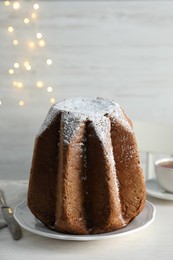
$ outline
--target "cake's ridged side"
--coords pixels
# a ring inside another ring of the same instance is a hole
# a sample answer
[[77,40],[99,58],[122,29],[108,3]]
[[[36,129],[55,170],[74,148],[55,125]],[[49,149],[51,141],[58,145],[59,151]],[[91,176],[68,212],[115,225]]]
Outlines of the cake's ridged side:
[[143,172],[140,166],[139,152],[138,151],[135,135],[132,128],[132,124],[128,117],[124,114],[124,119],[128,122],[131,129],[125,128],[123,124],[115,118],[111,118],[112,123],[111,124],[111,132],[113,148],[114,152],[114,157],[116,162],[117,178],[118,176],[119,186],[120,197],[122,208],[122,213],[126,223],[130,221],[143,209],[145,205],[146,193]]
[[[130,221],[144,208],[146,196],[145,186],[143,174],[139,162],[139,156],[136,141],[131,122],[121,109],[119,105],[114,102],[96,98],[92,100],[88,99],[78,99],[77,103],[73,104],[73,100],[63,103],[59,106],[55,105],[51,108],[46,118],[36,139],[29,184],[28,197],[28,205],[34,215],[47,226],[58,231],[65,233],[83,234],[94,233],[102,233],[112,231],[120,228],[126,225]],[[68,104],[73,112],[69,112]]]
[[34,215],[46,225],[52,227],[55,221],[55,215],[56,193],[56,188],[57,168],[58,146],[59,140],[60,118],[61,117],[60,113],[57,113],[53,120],[49,126],[49,127],[44,129],[41,134],[36,137],[34,150],[32,163],[30,175],[30,179],[28,193],[28,205]]
[[[86,225],[86,221],[84,203],[85,190],[84,189],[84,183],[82,179],[84,171],[84,153],[85,131],[85,122],[76,118],[70,116],[70,113],[63,112],[62,116],[61,125],[60,145],[59,164],[59,172],[57,182],[57,196],[56,215],[55,230],[66,233],[82,234],[86,234],[88,233]],[[73,128],[72,134],[69,134]]]
[[118,186],[116,180],[115,164],[113,160],[113,153],[110,136],[110,121],[106,118],[102,118],[102,122],[97,122],[93,124],[93,122],[89,122],[87,126],[87,187],[88,191],[87,206],[87,216],[89,228],[91,233],[101,233],[110,231],[118,229],[124,225],[121,213],[121,209],[118,190]]

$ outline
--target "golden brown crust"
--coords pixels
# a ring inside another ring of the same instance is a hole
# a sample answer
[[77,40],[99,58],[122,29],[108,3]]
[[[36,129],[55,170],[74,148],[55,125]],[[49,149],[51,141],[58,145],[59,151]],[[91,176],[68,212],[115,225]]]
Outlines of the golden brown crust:
[[56,187],[58,150],[59,137],[60,117],[60,113],[58,113],[55,119],[52,123],[50,127],[45,130],[42,134],[37,136],[35,142],[32,164],[31,168],[29,185],[28,194],[28,205],[34,215],[45,224],[49,226],[53,226],[55,221],[55,215],[56,193]]
[[[81,117],[77,114],[57,110],[57,112],[53,114],[51,122],[46,122],[47,126],[36,138],[30,177],[28,193],[28,205],[34,215],[48,227],[60,232],[78,234],[101,233],[112,231],[121,228],[129,223],[134,217],[138,215],[145,206],[146,194],[143,173],[140,166],[138,150],[135,137],[130,119],[126,116],[122,110],[118,112],[119,118],[116,113],[106,114],[95,122],[85,117]],[[103,129],[102,133],[97,129]]]
[[[111,142],[107,146],[106,151],[101,139],[98,137],[94,127],[90,121],[87,127],[87,132],[88,136],[87,141],[87,176],[88,196],[87,200],[88,204],[87,211],[89,227],[91,233],[100,233],[112,231],[124,226],[124,222],[122,218],[121,211],[121,207],[119,199],[118,188],[116,181],[116,173],[110,159],[112,151]],[[110,136],[110,130],[108,125],[106,130]],[[106,153],[110,153],[109,157]]]
[[76,129],[74,129],[76,132],[75,136],[70,140],[70,145],[64,141],[64,128],[67,127],[63,124],[68,124],[68,122],[64,122],[61,119],[61,128],[60,145],[59,164],[57,180],[57,190],[56,213],[55,230],[62,232],[72,233],[76,233],[76,229],[79,234],[88,234],[86,224],[84,205],[84,184],[82,180],[82,174],[81,174],[84,170],[84,153],[83,149],[85,132],[85,124],[79,121],[76,125]]
[[138,150],[134,133],[133,131],[124,131],[123,127],[118,121],[114,120],[112,123],[112,143],[114,151],[114,156],[116,164],[116,169],[119,183],[119,187],[120,197],[122,207],[122,211],[125,222],[128,223],[137,215],[138,215],[145,205],[146,195],[143,172],[140,165],[139,153]]

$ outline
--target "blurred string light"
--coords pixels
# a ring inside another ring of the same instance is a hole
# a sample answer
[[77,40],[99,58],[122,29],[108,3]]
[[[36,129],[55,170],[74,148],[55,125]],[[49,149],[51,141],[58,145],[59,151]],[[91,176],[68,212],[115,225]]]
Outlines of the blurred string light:
[[11,26],[8,27],[8,32],[12,33],[14,30],[15,29]]
[[19,101],[19,106],[24,106],[25,102],[22,100]]
[[24,64],[24,68],[28,71],[32,70],[31,69],[31,66],[29,62],[27,61],[25,61]]
[[17,81],[13,81],[13,86],[17,86]]
[[24,23],[27,24],[30,22],[29,18],[24,18]]
[[23,88],[23,83],[20,81],[13,81],[13,86],[19,88]]
[[51,59],[47,59],[46,63],[48,64],[46,65],[52,65],[52,60]]
[[45,46],[45,42],[42,38],[38,43],[38,44],[40,47],[44,47]]
[[47,92],[51,93],[53,90],[54,89],[50,86],[48,87],[47,88]]
[[42,38],[42,34],[41,33],[37,33],[36,35],[37,39],[41,39]]
[[10,1],[4,1],[4,5],[7,6],[11,5],[10,4]]
[[13,3],[13,8],[16,10],[20,8],[20,3],[16,1],[16,2]]
[[9,69],[9,71],[8,71],[10,75],[14,74],[14,69]]
[[24,64],[24,68],[25,67],[29,65],[29,62],[28,61],[24,61],[23,66]]
[[32,41],[31,40],[28,44],[28,46],[31,50],[32,49],[35,47],[35,43]]
[[[21,46],[25,49],[28,54],[27,49],[29,49],[33,52],[38,50],[38,48],[42,49],[46,44],[45,40],[42,33],[40,31],[36,32],[32,39],[24,43],[23,42],[20,38],[20,33],[19,35],[18,27],[13,24],[9,24],[9,26],[7,26],[7,31],[11,36],[11,40],[12,46],[15,46],[17,49],[20,44],[20,49],[15,50],[19,50],[18,52],[20,55]],[[13,66],[13,68],[10,67],[8,70],[8,74],[12,77],[12,86],[16,88],[17,89],[21,89],[25,86],[24,82],[20,81],[19,78],[22,78],[22,74],[20,74],[25,72],[23,71],[28,71],[28,73],[33,70],[32,69],[32,65],[34,68],[34,61],[33,59],[29,57],[27,61],[26,59],[28,57],[24,57],[22,62],[22,59],[17,59],[21,62],[15,61],[12,62]],[[29,8],[30,12],[28,12],[22,19],[22,0],[18,1],[3,1],[4,6],[8,8],[12,11],[18,14],[19,18],[21,13],[21,21],[24,25],[29,26],[28,23],[29,24],[36,23],[35,22],[38,18],[38,14],[40,6],[38,2],[33,0],[31,3],[31,8]],[[37,87],[39,89],[46,88],[47,93],[52,93],[54,89],[50,86],[46,86],[46,85],[42,80],[38,80],[33,86]],[[53,62],[51,58],[47,58],[46,61],[45,65],[50,66],[51,66]],[[18,105],[22,108],[25,104],[25,101],[21,99],[21,100],[18,101]],[[49,97],[49,101],[52,105],[56,102],[54,97]],[[2,100],[0,100],[0,107],[2,104]]]
[[42,81],[38,81],[37,80],[36,85],[38,88],[43,88],[44,84]]
[[16,46],[20,43],[19,42],[18,40],[14,39],[12,43],[14,43],[12,44]]
[[34,12],[31,13],[31,18],[33,19],[37,19],[37,14]]
[[37,10],[39,9],[39,4],[37,3],[36,2],[33,6],[34,9]]
[[30,72],[31,68],[30,64],[29,64],[25,67],[28,72],[29,70]]
[[14,68],[16,68],[16,69],[20,67],[19,63],[15,62],[14,64]]
[[53,97],[50,98],[50,103],[53,104],[56,102],[55,98]]
[[22,88],[23,87],[23,83],[21,82],[17,82],[17,86],[18,88]]

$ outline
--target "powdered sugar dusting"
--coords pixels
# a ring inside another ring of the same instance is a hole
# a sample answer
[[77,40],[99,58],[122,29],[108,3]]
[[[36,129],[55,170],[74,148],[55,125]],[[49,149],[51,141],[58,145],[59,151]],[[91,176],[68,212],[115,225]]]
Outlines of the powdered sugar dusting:
[[111,135],[110,137],[111,130],[111,126],[109,118],[105,117],[101,118],[101,120],[97,119],[96,119],[91,122],[95,130],[96,134],[103,145],[103,146],[105,153],[106,156],[109,160],[111,162],[112,170],[115,169],[115,163],[114,159],[112,146],[111,141]]
[[100,116],[111,112],[120,106],[119,105],[119,104],[111,100],[102,98],[95,98],[86,97],[82,98],[75,98],[67,99],[55,105],[56,108],[63,111],[69,111],[74,113],[78,113],[88,115],[89,117],[92,116],[96,115],[96,114]]
[[54,105],[54,109],[56,109],[62,111],[66,111],[71,112],[75,114],[81,115],[85,115],[88,119],[92,119],[98,117],[108,116],[112,114],[115,118],[116,119],[122,123],[123,125],[128,131],[132,131],[131,127],[124,116],[124,115],[121,108],[119,104],[112,100],[98,97],[97,98],[85,97],[77,97],[79,98],[75,98],[67,99],[58,103]]
[[[116,168],[114,156],[112,143],[111,138],[111,123],[109,118],[105,117],[104,117],[100,120],[101,119],[97,119],[91,122],[95,130],[96,134],[100,141],[101,141],[104,152],[104,155],[109,163],[110,171],[112,175],[114,178],[115,192],[117,195],[115,203],[118,205],[116,206],[120,205],[119,190],[118,181],[116,173]],[[119,219],[120,219],[123,225],[125,225],[125,223],[121,213],[119,215]]]
[[118,107],[110,114],[112,122],[113,121],[117,121],[123,125],[124,128],[125,126],[126,130],[130,131],[128,132],[133,132],[133,130],[131,126],[127,120],[120,106]]
[[[67,99],[56,104],[52,106],[43,124],[40,129],[39,134],[39,135],[43,133],[51,124],[51,123],[59,113],[61,113],[64,120],[69,121],[69,125],[66,130],[66,134],[69,135],[67,139],[70,140],[70,138],[75,128],[81,119],[84,120],[89,120],[94,121],[100,119],[100,120],[104,120],[103,118],[111,117],[111,120],[117,120],[125,127],[127,131],[132,131],[132,129],[125,117],[119,104],[112,100],[96,97],[98,98],[84,97],[78,97],[80,98],[75,98]],[[105,132],[104,128],[103,130],[102,128],[103,133]]]
[[63,130],[63,142],[67,144],[70,143],[73,138],[76,134],[76,133],[80,128],[83,123],[84,125],[84,120],[87,118],[84,116],[82,116],[77,113],[73,114],[74,113],[64,111],[62,114],[61,119],[62,126]]
[[40,135],[51,125],[52,121],[54,121],[57,116],[60,112],[59,110],[58,112],[55,106],[52,106],[49,111],[46,117],[46,118],[43,123],[39,130],[38,135]]

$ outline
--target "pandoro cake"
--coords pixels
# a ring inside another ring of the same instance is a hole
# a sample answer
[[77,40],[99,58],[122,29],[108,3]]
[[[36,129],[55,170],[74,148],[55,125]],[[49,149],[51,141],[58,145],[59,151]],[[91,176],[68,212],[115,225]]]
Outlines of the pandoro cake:
[[108,99],[83,97],[67,99],[56,104],[51,107],[45,120],[39,132],[36,137],[29,182],[28,197],[28,205],[31,211],[43,224],[49,228],[59,232],[75,234],[93,234],[113,231],[124,227],[136,216],[141,212],[145,205],[146,195],[143,173],[140,164],[139,154],[135,137],[131,121],[116,102]]

